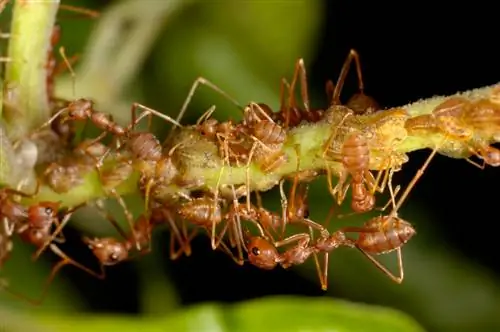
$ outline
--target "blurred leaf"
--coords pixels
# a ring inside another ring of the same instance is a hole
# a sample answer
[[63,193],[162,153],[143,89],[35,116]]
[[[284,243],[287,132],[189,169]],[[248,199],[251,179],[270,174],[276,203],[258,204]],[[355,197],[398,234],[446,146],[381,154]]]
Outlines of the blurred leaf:
[[163,265],[159,258],[163,256],[158,254],[160,247],[156,245],[159,241],[153,241],[154,248],[152,253],[146,257],[144,257],[137,263],[139,267],[138,269],[141,283],[140,288],[141,311],[143,314],[160,316],[162,317],[169,313],[177,307],[179,303],[179,299],[174,286],[168,279],[166,275],[162,270]]
[[[315,37],[321,21],[321,2],[317,1],[270,2],[246,1],[220,1],[218,2],[200,2],[186,10],[173,21],[162,37],[152,65],[156,66],[151,73],[154,78],[154,82],[149,82],[148,96],[153,99],[155,95],[163,98],[157,100],[158,107],[171,114],[177,113],[187,95],[189,88],[197,76],[202,76],[210,80],[242,104],[252,101],[266,102],[274,106],[278,103],[280,79],[284,76],[289,77],[293,73],[295,61],[300,57],[308,59],[314,47]],[[216,119],[224,119],[229,115],[234,118],[239,117],[239,112],[232,104],[207,87],[202,87],[196,94],[194,103],[189,109],[184,122],[189,123],[212,105],[217,105]]]
[[368,331],[372,332],[381,331],[385,332],[396,331],[423,331],[411,318],[399,312],[381,307],[377,307],[321,298],[278,297],[250,301],[232,306],[217,304],[208,304],[192,307],[162,319],[137,319],[114,316],[100,316],[72,317],[65,316],[41,317],[41,320],[46,322],[47,326],[57,328],[57,331],[102,331],[119,330],[123,332],[139,330],[143,332],[169,330],[178,332],[185,331],[290,331],[332,331],[345,332]]
[[41,327],[39,323],[34,319],[18,312],[17,312],[0,307],[0,331],[5,332],[22,332],[26,331],[35,332],[44,332],[49,330],[47,328]]

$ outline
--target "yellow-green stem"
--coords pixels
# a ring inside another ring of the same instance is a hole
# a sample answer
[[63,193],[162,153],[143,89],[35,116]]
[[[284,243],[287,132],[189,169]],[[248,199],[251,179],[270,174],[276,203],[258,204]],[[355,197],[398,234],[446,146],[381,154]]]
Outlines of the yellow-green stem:
[[17,0],[14,5],[11,29],[11,36],[8,49],[8,56],[11,60],[7,63],[5,75],[5,87],[8,92],[4,98],[5,104],[3,116],[7,124],[8,136],[14,140],[24,137],[31,131],[39,126],[49,117],[50,113],[48,102],[46,84],[46,68],[47,52],[50,42],[50,38],[54,24],[60,0],[41,1],[37,0]]
[[[279,180],[296,172],[297,160],[297,155],[300,155],[300,170],[323,170],[329,167],[335,170],[341,169],[341,164],[321,157],[325,141],[335,127],[325,122],[321,122],[302,126],[289,130],[287,142],[282,150],[288,158],[287,162],[271,172],[263,172],[255,162],[250,164],[250,184],[251,190],[265,191],[270,189],[277,184]],[[184,153],[177,157],[176,163],[185,165],[182,170],[183,183],[195,183],[199,181],[199,185],[192,186],[188,189],[173,184],[165,186],[159,196],[167,197],[183,191],[187,194],[194,190],[214,191],[220,173],[222,162],[216,153],[211,154],[207,163],[207,149],[217,150],[215,143],[209,143],[205,141],[203,147],[198,150],[196,145],[185,148]],[[32,201],[49,200],[62,202],[63,206],[72,206],[83,202],[102,197],[104,192],[94,171],[87,175],[85,183],[64,194],[57,194],[48,188],[43,186],[41,193]],[[391,147],[391,151],[402,154],[435,146],[442,136],[440,134],[424,133],[417,136],[409,136],[397,144]],[[226,166],[220,184],[237,186],[246,184],[246,167]],[[409,114],[418,115],[431,113],[437,104],[446,97],[435,97],[402,107]],[[129,194],[138,191],[138,176],[136,174],[126,180],[116,189],[119,194]],[[472,100],[487,96],[494,86],[490,86],[461,94]],[[200,138],[196,137],[197,133],[193,131],[192,142]],[[381,167],[371,166],[377,171]],[[489,137],[489,141],[494,141],[494,137]],[[374,114],[374,118],[380,115]],[[183,129],[185,134],[187,129]]]

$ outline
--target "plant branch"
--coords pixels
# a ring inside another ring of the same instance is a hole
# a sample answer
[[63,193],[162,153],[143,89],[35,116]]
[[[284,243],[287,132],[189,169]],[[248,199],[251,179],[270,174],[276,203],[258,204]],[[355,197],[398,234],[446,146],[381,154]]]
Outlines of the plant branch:
[[17,0],[14,5],[11,29],[11,38],[9,42],[8,53],[9,61],[6,66],[5,79],[6,88],[9,92],[4,98],[4,109],[3,116],[6,121],[8,134],[11,139],[15,140],[26,136],[29,132],[38,127],[50,116],[46,85],[46,71],[45,67],[50,38],[54,24],[60,0],[43,1],[31,0]]
[[[392,109],[356,118],[357,128],[371,135],[369,142],[371,157],[371,170],[387,169],[387,165],[383,166],[388,156],[399,155],[399,166],[406,161],[406,153],[434,146],[442,138],[441,134],[429,132],[407,136],[404,124],[410,114],[430,114],[439,101],[447,97],[434,97],[399,108]],[[250,190],[266,191],[275,186],[281,178],[293,176],[297,169],[297,157],[300,156],[300,171],[313,170],[323,171],[328,167],[334,172],[342,170],[342,164],[337,160],[323,156],[325,142],[335,129],[336,131],[342,115],[332,108],[326,120],[317,123],[300,126],[289,130],[287,140],[281,151],[287,156],[287,162],[271,172],[263,172],[255,162],[250,163]],[[156,194],[156,198],[165,199],[182,193],[189,194],[194,190],[214,191],[223,163],[218,153],[218,148],[214,142],[208,140],[196,131],[183,128],[169,145],[169,147],[181,142],[174,155],[174,161],[182,174],[180,181],[166,185]],[[43,187],[41,192],[33,201],[46,200],[61,201],[64,206],[72,206],[83,202],[102,197],[104,193],[95,172],[90,172],[87,176],[84,184],[64,194],[57,194],[47,187]],[[226,187],[230,185],[240,186],[246,184],[246,167],[226,166],[220,182]],[[116,189],[119,194],[129,194],[138,191],[138,178],[137,173],[132,177],[128,178]],[[472,100],[489,95],[494,85],[460,94]],[[494,141],[500,134],[488,131],[487,141]],[[346,135],[339,135],[338,139],[332,144],[340,147]],[[189,188],[178,183],[190,184]],[[464,158],[469,156],[457,156],[457,158]]]

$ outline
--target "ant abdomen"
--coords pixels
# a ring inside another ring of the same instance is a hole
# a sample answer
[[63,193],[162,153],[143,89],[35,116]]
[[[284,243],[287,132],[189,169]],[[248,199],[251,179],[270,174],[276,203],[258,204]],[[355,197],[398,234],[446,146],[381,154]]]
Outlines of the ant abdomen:
[[369,152],[369,148],[366,139],[362,133],[356,133],[351,135],[344,141],[341,152],[342,158],[342,162],[345,168],[351,173],[357,173],[367,169],[369,165],[370,157]]
[[[358,247],[369,253],[378,255],[388,253],[399,248],[409,241],[416,233],[416,232],[412,225],[400,218],[393,216],[380,216],[372,219],[364,225],[366,229],[372,229],[378,231],[369,231],[360,233],[357,242]],[[388,222],[386,226],[381,229],[381,225]],[[387,219],[392,218],[392,221]]]
[[127,140],[127,144],[128,148],[132,153],[136,159],[155,161],[159,161],[163,158],[162,151],[162,147],[156,136],[151,133],[147,132],[141,132],[139,133],[135,133]]
[[267,120],[263,120],[256,123],[253,127],[253,132],[256,138],[260,140],[265,144],[280,144],[284,142],[286,138],[286,131],[279,125],[273,122]]

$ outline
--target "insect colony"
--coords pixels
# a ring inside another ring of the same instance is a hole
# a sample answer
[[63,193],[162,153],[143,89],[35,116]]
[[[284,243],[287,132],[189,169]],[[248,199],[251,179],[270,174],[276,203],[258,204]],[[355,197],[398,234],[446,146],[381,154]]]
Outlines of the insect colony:
[[[13,248],[12,239],[17,236],[35,247],[34,260],[48,249],[62,259],[53,268],[41,297],[30,302],[40,303],[46,295],[49,284],[62,266],[73,265],[98,278],[105,278],[104,268],[150,251],[151,234],[157,227],[168,225],[170,232],[170,255],[172,259],[191,254],[190,241],[200,232],[209,236],[213,250],[222,250],[239,265],[250,263],[261,269],[286,268],[314,259],[321,286],[326,291],[329,253],[338,248],[347,247],[358,251],[396,283],[404,281],[402,248],[416,233],[411,223],[398,217],[398,211],[436,153],[464,158],[479,167],[500,165],[500,151],[491,146],[500,125],[500,87],[491,87],[488,94],[474,97],[458,96],[443,99],[430,113],[414,115],[404,108],[382,109],[364,90],[358,54],[353,49],[349,54],[336,83],[327,82],[328,105],[323,109],[311,109],[308,94],[306,72],[303,60],[298,59],[291,82],[282,79],[280,108],[275,111],[268,105],[251,102],[243,107],[214,84],[203,78],[197,79],[176,119],[139,104],[132,104],[130,125],[121,126],[113,121],[111,116],[95,109],[90,99],[60,100],[54,94],[54,78],[59,69],[53,49],[59,40],[60,29],[55,26],[47,59],[47,92],[53,116],[31,135],[32,139],[56,141],[61,151],[39,160],[36,193],[25,193],[9,187],[0,190],[2,221],[0,235],[0,267],[4,264]],[[375,195],[388,190],[391,198],[379,216],[369,219],[360,227],[344,227],[331,232],[324,224],[310,219],[307,200],[309,183],[320,176],[326,176],[329,192],[338,206],[349,196],[352,212],[360,214],[376,209]],[[119,237],[82,238],[101,265],[101,272],[94,271],[67,256],[57,245],[65,241],[63,230],[76,210],[89,203],[95,206],[117,230]],[[39,187],[49,187],[58,194],[64,194],[83,184],[85,176],[95,170],[106,196],[117,200],[125,212],[129,230],[125,230],[103,207],[101,200],[63,208],[61,202],[38,201]],[[201,85],[208,86],[232,101],[241,112],[242,121],[219,122],[215,118],[215,106],[208,109],[194,125],[182,125],[181,121],[196,90]],[[428,146],[432,151],[423,165],[406,188],[393,187],[392,177],[408,159],[407,154],[412,149],[406,144],[412,137],[433,136]],[[144,212],[135,220],[116,188],[135,173],[139,175],[138,185],[145,202]],[[164,144],[149,130],[143,131],[136,129],[141,120],[156,116],[174,125]],[[359,91],[344,104],[340,103],[340,95],[346,75],[353,60],[358,74]],[[259,193],[278,186],[280,192],[282,209],[279,213],[265,209]],[[76,122],[90,122],[102,132],[97,137],[74,144]],[[378,261],[374,256],[396,251],[399,270],[395,275]],[[300,87],[301,103],[296,100],[295,91]],[[14,292],[4,283],[3,290],[22,296]],[[471,155],[479,158],[482,164],[469,159]],[[104,137],[111,137],[110,143],[103,144]],[[289,225],[297,225],[291,235]],[[290,190],[285,190],[285,182],[289,182]]]

